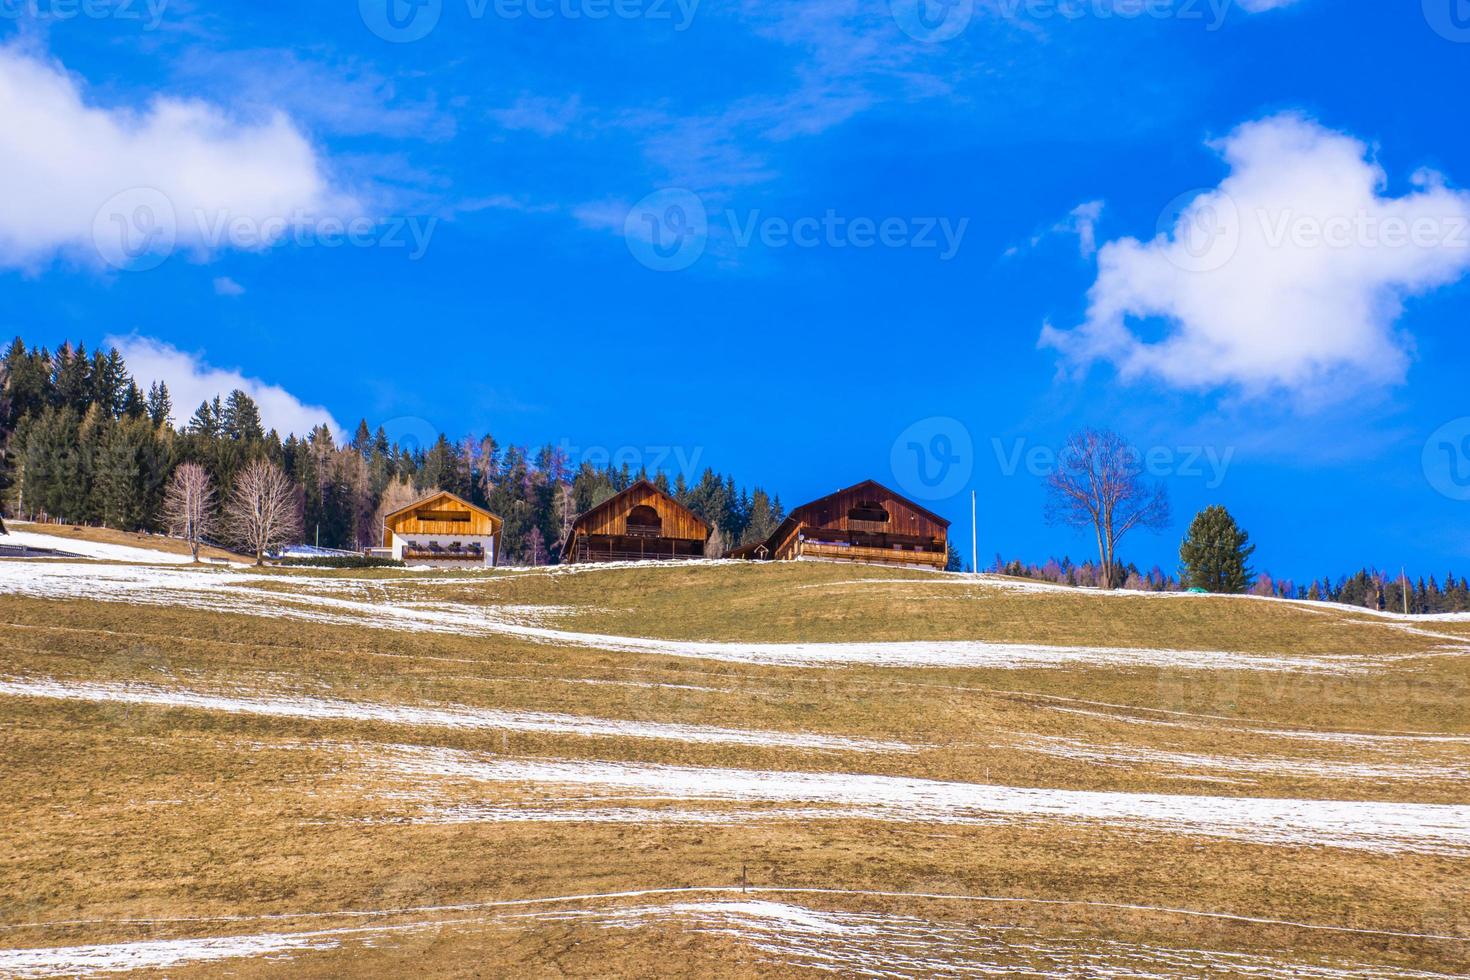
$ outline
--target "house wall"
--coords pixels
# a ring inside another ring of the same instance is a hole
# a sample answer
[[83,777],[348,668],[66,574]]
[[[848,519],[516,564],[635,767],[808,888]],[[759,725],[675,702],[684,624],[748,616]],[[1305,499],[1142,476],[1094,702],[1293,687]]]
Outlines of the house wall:
[[576,531],[590,535],[622,536],[627,534],[627,514],[642,504],[653,508],[662,520],[661,537],[700,541],[708,540],[711,529],[694,515],[655,489],[635,486],[623,495],[596,508],[579,518],[575,526]]
[[[486,567],[493,567],[496,563],[496,554],[498,543],[496,535],[395,534],[391,538],[390,544],[394,560],[405,560],[404,556],[407,549],[414,546],[426,547],[432,542],[446,549],[457,543],[462,547],[475,543],[480,545],[484,553],[482,562],[475,563],[465,559],[443,559],[448,564],[452,564],[457,567],[464,567],[482,564]],[[416,558],[406,559],[415,562],[422,560],[426,563],[433,563],[435,560]]]
[[[829,499],[798,508],[790,514],[791,519],[811,527],[848,531],[880,531],[884,533],[924,537],[943,541],[947,539],[948,527],[917,511],[905,500],[882,488],[863,486],[837,495]],[[848,513],[862,502],[878,502],[889,514],[889,522],[880,526],[868,523],[850,521]]]
[[[464,537],[490,536],[498,531],[497,522],[493,517],[451,498],[443,497],[428,501],[413,510],[390,518],[385,527],[385,539],[394,534]],[[464,519],[460,520],[448,519],[450,514]],[[391,546],[390,540],[385,540],[385,546]]]

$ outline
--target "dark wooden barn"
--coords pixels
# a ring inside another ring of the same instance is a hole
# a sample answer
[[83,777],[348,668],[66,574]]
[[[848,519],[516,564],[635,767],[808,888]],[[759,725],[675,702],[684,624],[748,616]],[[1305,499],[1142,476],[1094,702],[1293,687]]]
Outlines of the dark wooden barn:
[[767,540],[736,549],[729,557],[753,560],[790,560],[808,558],[860,561],[945,568],[949,522],[876,482],[868,480],[794,509]]
[[562,560],[569,563],[667,559],[692,559],[705,557],[705,547],[712,530],[708,524],[647,480],[640,481],[577,517],[563,550]]

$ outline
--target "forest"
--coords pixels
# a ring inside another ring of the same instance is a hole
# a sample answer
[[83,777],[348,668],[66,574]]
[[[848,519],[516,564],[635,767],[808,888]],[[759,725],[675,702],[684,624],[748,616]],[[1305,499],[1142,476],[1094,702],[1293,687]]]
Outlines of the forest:
[[711,554],[768,536],[785,515],[780,500],[759,487],[739,487],[733,477],[705,469],[697,479],[611,467],[572,466],[562,448],[503,444],[490,434],[452,439],[443,433],[430,446],[401,447],[382,429],[359,422],[351,439],[341,444],[324,423],[303,437],[265,429],[258,405],[243,391],[224,392],[192,409],[176,407],[165,384],[155,382],[143,390],[116,349],[88,352],[82,344],[62,343],[54,352],[14,339],[0,364],[0,498],[11,516],[142,531],[162,531],[165,489],[172,473],[184,463],[197,463],[209,473],[221,499],[228,496],[238,475],[253,461],[269,459],[289,474],[299,503],[299,524],[306,542],[326,548],[356,549],[379,543],[382,516],[435,489],[449,490],[505,519],[501,555],[510,563],[547,564],[553,560],[575,516],[646,476],[716,528]]

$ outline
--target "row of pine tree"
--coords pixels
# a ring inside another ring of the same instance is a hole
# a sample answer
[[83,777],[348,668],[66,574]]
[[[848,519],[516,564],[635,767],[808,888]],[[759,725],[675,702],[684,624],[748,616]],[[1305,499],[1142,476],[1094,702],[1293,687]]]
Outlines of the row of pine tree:
[[251,461],[266,458],[280,465],[296,484],[306,542],[332,548],[355,549],[379,543],[382,516],[433,490],[446,489],[503,517],[502,553],[508,561],[545,564],[554,560],[575,516],[646,476],[717,528],[712,548],[717,552],[769,536],[785,515],[779,499],[760,488],[739,488],[733,478],[707,469],[695,480],[614,468],[572,467],[562,449],[502,445],[491,435],[454,441],[442,433],[431,447],[402,447],[362,421],[349,443],[339,445],[325,424],[300,437],[265,430],[257,404],[244,391],[222,393],[181,420],[165,385],[156,382],[143,392],[116,349],[88,353],[81,344],[64,343],[54,352],[14,339],[0,364],[0,500],[11,515],[132,530],[160,530],[164,489],[174,468],[189,461],[205,466],[224,497],[239,472]]
[[[1268,573],[1257,574],[1248,564],[1256,549],[1247,533],[1222,505],[1211,505],[1197,514],[1180,546],[1180,565],[1177,577],[1156,566],[1144,574],[1135,565],[1119,566],[1111,578],[1130,590],[1156,592],[1195,590],[1224,594],[1241,594],[1339,603],[1386,611],[1426,614],[1470,611],[1470,581],[1447,573],[1443,584],[1434,576],[1412,583],[1403,572],[1398,577],[1369,568],[1334,580],[1328,577],[1305,584],[1274,578]],[[1090,562],[1075,565],[1070,558],[1052,559],[1040,566],[1015,560],[1007,562],[998,554],[991,570],[999,574],[1043,580],[1066,585],[1097,586],[1103,581],[1102,568]]]

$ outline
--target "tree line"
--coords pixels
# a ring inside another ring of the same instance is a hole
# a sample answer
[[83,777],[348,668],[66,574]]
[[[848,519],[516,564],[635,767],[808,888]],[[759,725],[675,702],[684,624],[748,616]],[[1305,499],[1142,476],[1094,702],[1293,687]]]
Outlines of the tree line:
[[181,503],[169,500],[181,467],[193,463],[206,479],[212,516],[207,525],[229,545],[255,547],[231,511],[246,473],[252,486],[278,471],[289,491],[289,521],[275,526],[323,547],[355,550],[381,543],[382,517],[435,490],[447,490],[504,518],[500,554],[513,563],[546,564],[554,560],[576,517],[642,478],[650,479],[712,526],[711,555],[768,537],[785,516],[779,497],[708,468],[692,483],[685,475],[573,463],[559,446],[503,445],[491,434],[453,439],[442,432],[431,446],[404,446],[362,420],[349,441],[339,444],[325,423],[300,436],[266,429],[257,404],[243,391],[222,392],[181,419],[165,383],[155,382],[144,392],[116,349],[88,352],[82,344],[64,343],[53,352],[15,338],[0,362],[0,502],[10,515],[136,531],[167,531]]
[[1160,530],[1167,526],[1169,503],[1163,484],[1145,482],[1140,457],[1119,434],[1106,431],[1084,430],[1068,438],[1056,470],[1046,478],[1046,515],[1049,522],[1095,533],[1100,560],[1075,563],[1068,557],[1038,565],[996,556],[991,572],[1065,585],[1156,592],[1195,591],[1332,602],[1380,610],[1418,614],[1470,611],[1470,581],[1451,572],[1441,581],[1434,576],[1412,580],[1403,572],[1396,576],[1368,567],[1355,573],[1301,583],[1256,573],[1249,563],[1257,548],[1225,507],[1213,504],[1196,515],[1179,547],[1180,563],[1177,576],[1156,566],[1146,572],[1117,558],[1117,547],[1126,534],[1136,528]]

